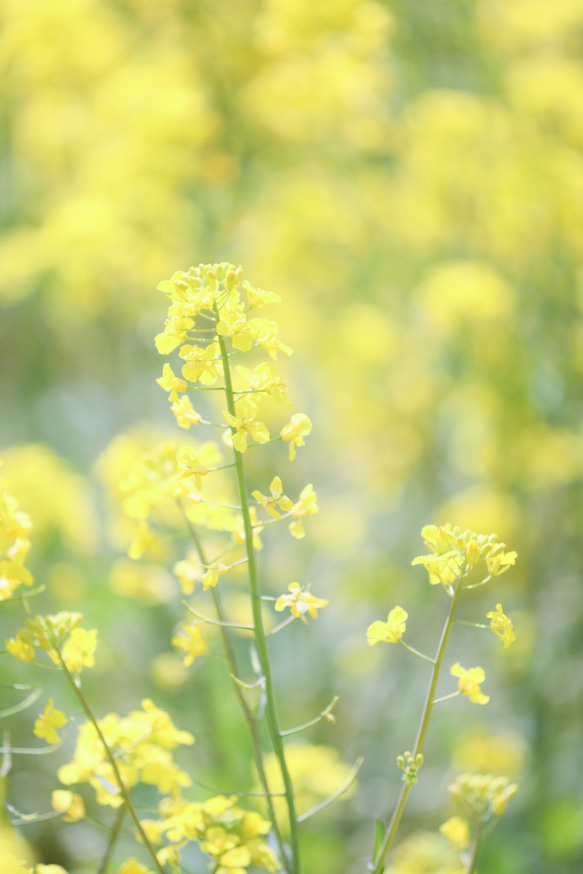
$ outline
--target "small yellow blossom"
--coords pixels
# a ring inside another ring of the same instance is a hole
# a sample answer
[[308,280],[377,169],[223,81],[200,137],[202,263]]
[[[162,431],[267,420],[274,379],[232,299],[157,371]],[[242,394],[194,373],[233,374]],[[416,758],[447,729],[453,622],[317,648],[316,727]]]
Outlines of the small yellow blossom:
[[258,364],[252,371],[239,364],[236,369],[238,373],[245,381],[248,386],[256,392],[260,392],[272,397],[276,403],[283,404],[289,408],[291,402],[287,396],[286,391],[287,384],[284,377],[276,374],[273,364],[267,360]]
[[289,607],[293,616],[301,619],[305,622],[305,614],[307,613],[313,618],[317,618],[318,610],[328,605],[328,601],[314,596],[302,586],[296,582],[292,582],[288,587],[289,594],[284,594],[279,597],[275,604],[275,610],[280,613],[287,607]]
[[163,376],[155,381],[166,391],[169,392],[169,401],[173,403],[178,403],[178,396],[177,392],[184,392],[187,387],[187,383],[185,380],[175,376],[169,363],[165,363],[163,367]]
[[472,702],[484,705],[490,700],[488,696],[482,693],[479,685],[485,681],[485,671],[480,667],[466,669],[462,668],[460,664],[456,663],[451,667],[450,671],[451,675],[459,678],[458,684],[458,688],[460,692],[468,697]]
[[294,414],[291,418],[289,423],[281,429],[280,434],[283,440],[290,443],[289,450],[289,457],[290,461],[294,461],[296,454],[296,446],[305,446],[304,437],[310,434],[312,429],[312,423],[306,414]]
[[82,797],[68,790],[53,790],[51,798],[52,808],[60,813],[64,821],[69,822],[75,822],[81,820],[85,815],[85,809]]
[[411,564],[414,566],[421,564],[425,567],[429,575],[429,581],[432,586],[441,583],[447,588],[453,585],[459,577],[461,567],[463,563],[463,559],[456,550],[451,550],[441,555],[425,555],[414,558]]
[[301,517],[318,513],[317,496],[312,484],[307,484],[301,492],[297,502],[291,508],[290,513],[294,520],[289,526],[290,533],[297,539],[301,539],[306,535]]
[[178,457],[178,461],[180,468],[178,476],[182,479],[193,477],[197,490],[202,491],[202,477],[206,476],[209,472],[208,467],[201,463],[198,452],[188,451]]
[[155,874],[151,870],[134,858],[130,858],[122,864],[118,871],[118,874]]
[[491,629],[498,638],[503,641],[504,648],[507,648],[516,640],[511,619],[503,613],[501,604],[496,604],[496,610],[487,613],[487,618],[491,620]]
[[58,710],[54,709],[54,701],[50,699],[42,714],[39,716],[34,725],[33,732],[37,737],[46,739],[49,744],[57,743],[60,739],[56,729],[63,727],[67,721],[65,714]]
[[71,632],[62,649],[62,656],[68,669],[73,673],[80,673],[83,667],[93,667],[95,663],[95,652],[97,644],[97,629],[88,630],[81,628],[75,628]]
[[181,347],[179,356],[187,362],[182,369],[182,374],[185,379],[192,383],[199,381],[203,385],[212,385],[217,381],[220,361],[220,349],[218,343],[212,342],[206,347],[200,347],[196,345],[185,345]]
[[440,826],[440,831],[451,843],[455,848],[461,852],[467,849],[469,845],[470,837],[469,827],[466,820],[459,816],[453,816]]
[[516,563],[517,553],[513,551],[507,553],[500,551],[488,557],[486,561],[489,573],[495,576],[499,576]]
[[239,312],[223,313],[220,320],[217,325],[217,333],[222,336],[230,336],[233,348],[243,352],[249,351],[253,347],[254,334],[252,324],[248,322],[244,315]]
[[229,569],[228,567],[220,563],[216,562],[209,566],[203,575],[202,579],[205,592],[210,588],[216,587],[219,577],[227,573]]
[[253,287],[247,280],[243,280],[242,285],[246,292],[250,309],[257,309],[270,304],[281,302],[281,297],[277,294]]
[[401,606],[395,606],[389,613],[386,622],[378,620],[372,623],[367,630],[368,645],[372,646],[380,642],[385,642],[394,643],[399,641],[405,632],[408,614]]
[[247,446],[247,438],[249,434],[256,443],[264,443],[270,440],[270,435],[266,426],[256,418],[258,411],[257,405],[250,398],[243,398],[236,403],[236,416],[223,410],[223,416],[234,432],[232,436],[232,445],[239,453],[245,453]]
[[6,650],[16,659],[26,662],[34,662],[36,653],[33,641],[33,635],[24,628],[17,632],[15,638],[6,642]]
[[177,562],[174,566],[173,570],[179,582],[182,592],[187,595],[191,594],[194,588],[196,582],[200,581],[201,577],[200,562],[194,552],[189,554],[188,558]]
[[181,428],[188,429],[193,425],[199,424],[203,418],[194,409],[188,396],[184,395],[175,403],[171,405],[171,409],[175,416],[178,424]]
[[293,506],[293,502],[283,494],[282,482],[279,476],[275,476],[270,483],[270,496],[266,496],[257,490],[253,491],[252,495],[259,504],[275,519],[280,520],[281,516],[280,509],[284,512],[289,512]]
[[175,648],[185,650],[184,665],[187,667],[192,664],[196,657],[203,655],[208,651],[208,647],[203,635],[197,622],[194,620],[183,626],[180,632],[172,638],[171,643]]

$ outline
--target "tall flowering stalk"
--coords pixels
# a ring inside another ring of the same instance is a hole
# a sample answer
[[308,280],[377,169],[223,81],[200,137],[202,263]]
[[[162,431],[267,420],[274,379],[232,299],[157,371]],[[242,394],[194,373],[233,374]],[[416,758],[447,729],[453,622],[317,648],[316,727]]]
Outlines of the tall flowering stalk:
[[[448,643],[463,592],[486,584],[492,577],[501,575],[515,563],[517,555],[514,551],[505,552],[505,544],[498,542],[496,535],[485,535],[446,526],[427,525],[421,532],[430,553],[415,558],[411,564],[426,567],[431,585],[442,585],[451,601],[434,659],[410,647],[402,638],[406,630],[407,613],[400,605],[391,610],[386,622],[378,620],[369,627],[367,634],[370,646],[380,642],[399,643],[411,652],[432,665],[428,688],[413,749],[398,757],[396,762],[403,772],[401,788],[389,824],[385,829],[379,821],[369,871],[380,874],[385,870],[385,860],[394,841],[411,789],[417,782],[417,774],[423,763],[423,751],[433,709],[436,704],[463,695],[473,702],[484,706],[490,698],[482,692],[481,685],[485,680],[485,672],[480,666],[466,669],[456,662],[450,669],[450,674],[458,679],[458,690],[436,699],[436,692]],[[511,620],[503,613],[501,603],[486,616],[491,619],[491,626],[476,623],[463,623],[483,628],[490,628],[503,642],[506,649],[515,639]],[[482,828],[475,824],[470,857],[464,852],[468,871],[473,871]],[[459,841],[453,845],[465,852],[469,843],[469,826],[465,820],[462,827],[467,833],[468,841]],[[498,811],[499,816],[506,805],[499,804]]]
[[[273,477],[267,497],[258,490],[249,495],[244,459],[248,447],[280,440],[288,443],[290,461],[311,430],[311,421],[303,414],[296,414],[283,423],[278,436],[273,438],[261,418],[266,401],[289,407],[284,378],[277,374],[272,363],[279,353],[290,354],[291,350],[279,339],[277,323],[255,314],[265,306],[279,302],[279,296],[256,288],[242,278],[242,270],[228,263],[198,266],[176,274],[158,287],[171,299],[165,330],[155,338],[158,350],[165,355],[177,349],[183,362],[179,377],[167,363],[159,382],[169,393],[177,423],[184,429],[204,423],[224,428],[224,443],[231,447],[239,506],[222,505],[225,512],[241,514],[235,524],[239,530],[238,543],[244,546],[244,559],[230,565],[224,561],[208,563],[194,522],[188,521],[204,571],[201,578],[205,588],[212,590],[217,619],[211,623],[219,625],[235,688],[252,738],[257,771],[265,793],[283,866],[291,874],[300,874],[300,852],[295,798],[283,738],[278,716],[271,664],[262,610],[265,596],[261,593],[256,554],[259,530],[267,523],[258,523],[257,504],[269,514],[271,522],[290,519],[290,533],[297,538],[304,537],[303,517],[317,512],[317,497],[310,483],[295,502],[284,494],[280,477]],[[240,563],[246,563],[253,620],[251,628],[259,666],[258,683],[262,689],[271,748],[278,761],[288,813],[290,846],[287,852],[274,810],[257,731],[257,718],[247,702],[228,634],[234,623],[225,623],[216,590],[219,579]],[[182,478],[190,481],[188,488],[179,495],[188,520],[188,504],[193,500],[205,504],[203,482],[210,470],[195,453],[181,458]],[[177,393],[190,390],[223,391],[226,409],[221,410],[224,424],[207,422],[193,407],[189,395]],[[291,608],[290,620],[327,603],[307,593],[301,585],[293,582],[288,589],[294,594],[277,598],[276,609]],[[246,353],[257,356],[257,351],[264,353],[251,367],[232,366],[232,357]],[[195,613],[195,619],[203,623],[206,619]]]

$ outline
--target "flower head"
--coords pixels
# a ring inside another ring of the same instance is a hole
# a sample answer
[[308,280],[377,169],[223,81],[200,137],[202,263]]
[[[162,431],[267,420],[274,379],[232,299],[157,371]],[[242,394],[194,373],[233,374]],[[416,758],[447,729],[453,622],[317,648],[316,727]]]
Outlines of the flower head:
[[489,697],[482,693],[479,685],[485,681],[485,671],[480,667],[465,669],[457,662],[450,669],[451,674],[459,678],[458,684],[458,688],[461,693],[469,698],[473,703],[477,703],[483,705],[490,701]]
[[56,729],[63,727],[67,721],[65,714],[58,710],[54,709],[54,701],[50,699],[42,714],[39,716],[34,725],[33,732],[37,737],[46,739],[49,744],[57,743],[60,739]]
[[280,434],[283,440],[290,443],[289,450],[289,457],[290,461],[294,461],[296,454],[296,446],[305,446],[304,437],[310,434],[312,427],[311,421],[306,414],[296,414],[291,417],[290,422],[281,429]]
[[243,398],[236,403],[236,415],[223,410],[223,416],[234,432],[232,436],[232,445],[238,452],[242,453],[246,452],[248,435],[257,443],[264,443],[270,440],[269,431],[263,423],[257,420],[258,409],[256,404],[249,398]]
[[401,606],[395,606],[389,613],[386,622],[378,620],[372,623],[367,630],[367,638],[370,647],[380,642],[385,642],[394,643],[399,641],[405,632],[408,614]]
[[314,596],[300,584],[293,582],[288,587],[289,594],[284,594],[279,597],[275,604],[275,610],[280,613],[287,607],[289,607],[293,616],[301,619],[305,622],[305,614],[307,613],[313,618],[317,618],[318,610],[328,605],[328,601]]
[[503,613],[501,604],[496,604],[496,610],[487,613],[487,618],[491,620],[491,629],[498,638],[503,641],[504,648],[507,648],[516,640],[511,619]]

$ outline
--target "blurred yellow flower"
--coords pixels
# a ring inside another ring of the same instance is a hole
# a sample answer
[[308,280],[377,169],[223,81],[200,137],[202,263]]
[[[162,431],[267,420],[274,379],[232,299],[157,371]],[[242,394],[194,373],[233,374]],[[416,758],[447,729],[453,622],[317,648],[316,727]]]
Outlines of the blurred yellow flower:
[[504,648],[507,648],[516,640],[511,619],[503,613],[501,604],[496,604],[496,610],[486,614],[487,618],[491,620],[491,629],[498,638],[503,641]]
[[368,645],[372,646],[380,642],[385,642],[394,643],[399,641],[405,632],[408,614],[401,606],[397,606],[389,612],[386,622],[378,620],[374,622],[368,627],[367,631]]
[[39,716],[34,725],[33,732],[37,737],[46,739],[49,744],[57,743],[60,739],[56,729],[63,727],[68,722],[65,714],[54,708],[54,703],[51,698],[40,717]]
[[452,675],[459,678],[458,684],[458,688],[461,693],[469,698],[472,702],[484,705],[491,699],[481,692],[480,685],[485,679],[485,671],[480,667],[466,669],[462,668],[460,664],[456,663],[451,667],[450,672]]

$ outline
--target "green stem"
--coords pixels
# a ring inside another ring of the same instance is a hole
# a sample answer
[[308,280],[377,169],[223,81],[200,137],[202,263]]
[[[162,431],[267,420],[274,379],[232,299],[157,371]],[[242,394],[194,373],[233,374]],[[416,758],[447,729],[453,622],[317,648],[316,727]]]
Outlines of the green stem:
[[475,874],[476,870],[477,857],[481,834],[480,829],[481,828],[477,828],[472,844],[469,861],[467,869],[466,874]]
[[[211,587],[211,594],[218,621],[223,648],[227,660],[231,680],[250,734],[259,779],[264,790],[272,826],[280,852],[282,863],[289,872],[284,842],[277,821],[275,811],[264,764],[257,722],[249,706],[242,689],[234,678],[240,676],[235,655],[227,629],[229,627],[225,620],[219,593],[216,588]],[[202,566],[207,564],[205,551],[195,527],[188,518],[181,502],[179,503]]]
[[105,852],[96,874],[105,874],[110,861],[114,846],[120,834],[126,810],[125,806],[118,809],[118,811],[111,830],[107,846],[106,847]]
[[[412,755],[416,756],[422,752],[434,704],[435,693],[447,644],[461,595],[464,572],[459,578],[448,616],[445,623],[436,655],[416,740]],[[369,868],[376,874],[382,874],[386,857],[393,842],[403,814],[412,784],[403,783],[393,814],[377,857]]]
[[159,874],[166,874],[165,870],[157,858],[156,852],[149,840],[135,809],[129,792],[122,778],[115,758],[112,753],[97,721],[82,691],[75,681],[65,662],[59,649],[55,646],[61,666],[87,717],[93,726],[100,740],[107,758],[113,770],[121,793],[128,811],[145,846],[149,852]]
[[[284,785],[289,816],[292,857],[290,874],[300,874],[299,842],[298,827],[296,817],[294,791],[285,756],[284,744],[281,736],[276,707],[271,667],[261,609],[261,599],[253,539],[253,530],[242,454],[233,448],[238,487],[243,519],[248,560],[248,568],[257,652],[265,682],[266,714],[269,732],[274,751],[278,759]],[[231,415],[236,416],[235,401],[232,384],[229,360],[224,337],[219,336],[219,341],[224,371],[225,392],[228,411]]]

